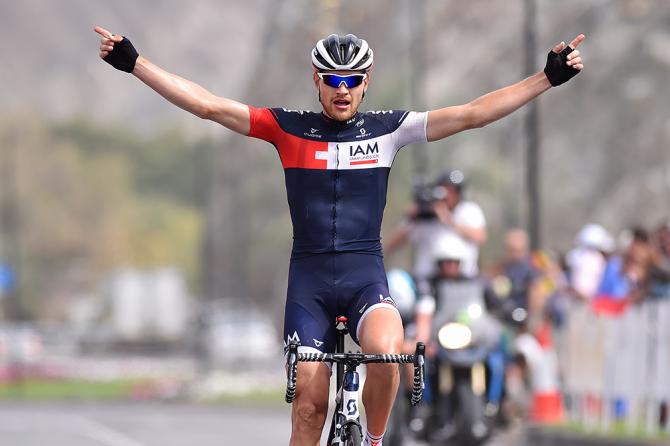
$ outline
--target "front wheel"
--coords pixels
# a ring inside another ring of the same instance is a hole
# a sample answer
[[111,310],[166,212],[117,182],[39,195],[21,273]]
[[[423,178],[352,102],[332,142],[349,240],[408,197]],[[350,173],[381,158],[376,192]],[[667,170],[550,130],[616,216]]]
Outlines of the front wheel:
[[351,423],[346,426],[346,433],[345,438],[346,438],[344,446],[360,446],[362,443],[362,437],[361,426],[357,423]]

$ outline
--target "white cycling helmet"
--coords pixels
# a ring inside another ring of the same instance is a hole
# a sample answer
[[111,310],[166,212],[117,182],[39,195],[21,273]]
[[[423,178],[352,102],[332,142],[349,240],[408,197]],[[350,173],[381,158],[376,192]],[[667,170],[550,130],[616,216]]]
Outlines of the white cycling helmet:
[[468,255],[468,248],[462,238],[457,235],[449,233],[440,237],[435,242],[432,253],[434,262],[437,262],[449,260],[454,260],[463,263],[466,259]]
[[414,309],[417,300],[415,283],[410,274],[403,270],[398,268],[390,270],[387,274],[387,278],[390,294],[395,302],[403,320],[409,320],[413,317]]
[[312,62],[315,68],[320,71],[348,70],[367,71],[373,66],[373,52],[366,41],[350,34],[343,36],[332,34],[326,38],[319,40],[316,44],[311,53]]
[[604,227],[598,224],[587,224],[582,228],[577,236],[577,245],[598,250],[604,252],[612,252],[615,246],[614,239]]

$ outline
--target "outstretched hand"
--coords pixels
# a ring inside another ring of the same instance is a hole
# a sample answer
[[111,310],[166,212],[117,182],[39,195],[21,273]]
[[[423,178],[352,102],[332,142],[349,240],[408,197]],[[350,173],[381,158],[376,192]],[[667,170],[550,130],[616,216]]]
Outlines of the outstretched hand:
[[[581,53],[576,49],[581,43],[585,38],[585,34],[580,34],[570,42],[569,46],[573,51],[568,54],[567,59],[567,65],[573,67],[577,70],[582,70],[584,66],[583,65],[581,57]],[[565,42],[561,42],[552,49],[554,53],[558,54],[566,48]]]
[[94,29],[94,31],[102,36],[100,46],[100,51],[99,56],[103,59],[108,56],[110,52],[114,49],[114,44],[122,41],[124,36],[118,35],[114,35],[109,31],[102,27],[96,26]]
[[548,52],[547,61],[544,72],[551,85],[555,87],[561,85],[580,73],[584,67],[580,52],[576,49],[586,37],[582,33],[575,38],[566,46],[565,41],[554,46],[552,50]]
[[115,68],[128,73],[132,73],[139,55],[137,51],[129,40],[123,36],[113,34],[109,31],[101,27],[95,27],[93,30],[102,36],[100,46],[100,57]]

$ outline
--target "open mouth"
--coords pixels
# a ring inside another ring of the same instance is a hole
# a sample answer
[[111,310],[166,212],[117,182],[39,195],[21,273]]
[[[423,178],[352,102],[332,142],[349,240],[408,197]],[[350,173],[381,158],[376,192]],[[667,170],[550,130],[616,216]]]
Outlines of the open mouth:
[[351,101],[344,99],[337,99],[333,101],[333,103],[337,109],[344,110],[346,110],[349,106]]

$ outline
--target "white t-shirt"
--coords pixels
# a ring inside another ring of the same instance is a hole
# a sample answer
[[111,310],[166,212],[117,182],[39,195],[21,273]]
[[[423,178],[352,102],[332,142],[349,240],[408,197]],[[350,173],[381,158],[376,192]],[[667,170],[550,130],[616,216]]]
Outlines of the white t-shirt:
[[606,265],[606,260],[602,254],[596,250],[584,247],[578,247],[568,253],[567,260],[571,273],[571,284],[575,290],[588,299],[592,299],[595,295],[601,282]]
[[[415,252],[414,275],[418,281],[427,279],[434,274],[435,262],[433,258],[433,248],[436,241],[441,237],[448,234],[454,234],[462,239],[467,249],[467,255],[461,266],[462,273],[467,277],[475,277],[478,273],[478,258],[479,248],[477,244],[471,240],[461,236],[450,226],[449,227],[436,218],[428,220],[418,220],[413,223],[410,234],[410,241],[414,244]],[[483,211],[476,203],[469,201],[462,201],[457,204],[452,213],[454,223],[460,226],[479,229],[487,227]]]

